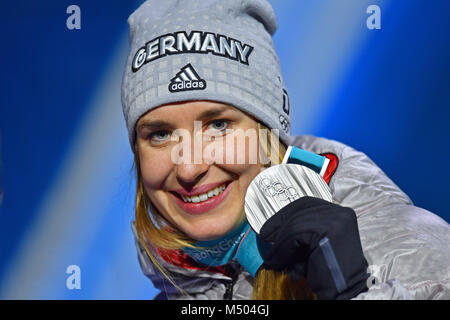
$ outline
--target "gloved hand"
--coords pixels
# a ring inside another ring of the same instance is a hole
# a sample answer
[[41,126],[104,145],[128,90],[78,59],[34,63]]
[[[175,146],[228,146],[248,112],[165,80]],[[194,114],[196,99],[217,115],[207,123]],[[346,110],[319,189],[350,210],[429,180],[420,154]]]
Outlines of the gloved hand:
[[266,255],[263,266],[267,269],[286,270],[293,281],[305,277],[309,285],[319,299],[351,299],[360,293],[368,290],[366,282],[369,276],[367,272],[368,264],[363,254],[355,212],[351,208],[343,207],[321,199],[312,197],[302,197],[284,207],[276,214],[267,220],[260,231],[260,236],[263,240],[274,243]]

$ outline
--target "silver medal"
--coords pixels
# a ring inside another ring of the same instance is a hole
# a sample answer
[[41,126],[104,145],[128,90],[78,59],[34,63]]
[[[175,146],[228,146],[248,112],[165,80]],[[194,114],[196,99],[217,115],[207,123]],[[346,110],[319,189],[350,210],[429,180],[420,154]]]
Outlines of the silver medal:
[[310,196],[320,198],[327,201],[332,202],[332,196],[329,188],[327,184],[320,175],[307,167],[301,165],[284,163],[270,167],[259,173],[251,183],[246,193],[245,200],[245,212],[249,223],[255,232],[259,234],[260,229],[268,219],[290,203],[304,196]]

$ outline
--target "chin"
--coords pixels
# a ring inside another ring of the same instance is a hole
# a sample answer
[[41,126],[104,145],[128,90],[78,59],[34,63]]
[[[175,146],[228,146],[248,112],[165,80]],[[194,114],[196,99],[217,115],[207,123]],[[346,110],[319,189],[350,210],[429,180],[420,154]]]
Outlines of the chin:
[[199,241],[204,241],[213,240],[219,238],[223,236],[232,230],[235,226],[235,224],[230,224],[229,219],[228,221],[220,224],[217,223],[217,220],[209,224],[205,222],[200,225],[195,224],[195,225],[190,226],[191,232],[185,232],[193,239]]

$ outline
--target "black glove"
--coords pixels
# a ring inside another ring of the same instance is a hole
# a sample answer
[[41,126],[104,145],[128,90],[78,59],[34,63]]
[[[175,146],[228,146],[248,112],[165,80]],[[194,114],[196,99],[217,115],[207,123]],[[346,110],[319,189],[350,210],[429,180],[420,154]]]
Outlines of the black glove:
[[297,280],[301,277],[305,277],[309,285],[319,299],[350,299],[362,292],[367,291],[367,273],[368,264],[363,254],[355,212],[350,208],[340,206],[318,198],[310,197],[302,197],[284,207],[276,214],[267,220],[260,231],[260,236],[263,240],[274,243],[266,255],[263,266],[267,269],[287,270],[292,280]]

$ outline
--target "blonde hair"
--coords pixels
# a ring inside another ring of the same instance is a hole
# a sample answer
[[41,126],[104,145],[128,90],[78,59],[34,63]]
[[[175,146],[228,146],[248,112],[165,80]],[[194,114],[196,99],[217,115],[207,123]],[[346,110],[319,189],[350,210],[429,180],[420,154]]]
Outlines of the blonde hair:
[[[159,212],[151,202],[146,193],[143,185],[137,144],[135,149],[134,165],[137,179],[136,192],[136,207],[135,212],[137,233],[141,244],[155,267],[183,294],[186,293],[171,279],[170,275],[160,263],[148,245],[160,250],[176,250],[185,247],[193,247],[193,240],[170,224]],[[293,299],[314,299],[315,296],[304,279],[294,282],[290,280],[286,272],[282,272],[260,268],[255,276],[252,295],[252,299],[276,300]],[[261,123],[258,123],[258,133],[260,150],[267,157],[264,166],[267,167],[281,163],[287,148],[282,142],[280,143],[278,136]],[[269,137],[261,135],[264,132],[269,132]]]

